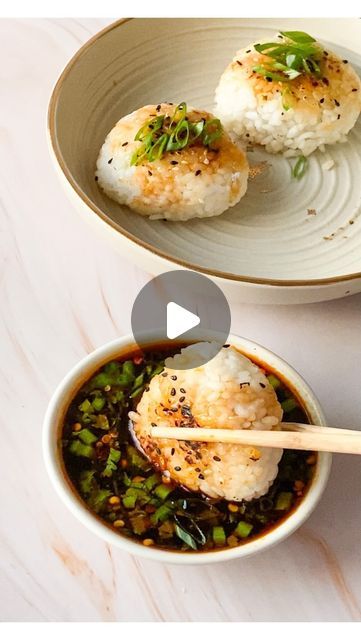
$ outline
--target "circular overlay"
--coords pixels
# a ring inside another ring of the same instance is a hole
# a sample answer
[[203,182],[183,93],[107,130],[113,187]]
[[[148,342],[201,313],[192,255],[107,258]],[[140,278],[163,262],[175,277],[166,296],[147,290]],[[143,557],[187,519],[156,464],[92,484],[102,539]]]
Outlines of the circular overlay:
[[147,336],[156,333],[165,349],[179,346],[183,343],[212,342],[212,349],[207,348],[194,351],[193,358],[182,366],[177,363],[177,369],[195,368],[202,365],[215,356],[226,342],[230,331],[231,319],[230,309],[226,298],[218,286],[206,276],[187,270],[178,270],[167,272],[154,278],[144,286],[138,294],[133,305],[131,317],[131,325],[134,338],[141,349],[147,342]]

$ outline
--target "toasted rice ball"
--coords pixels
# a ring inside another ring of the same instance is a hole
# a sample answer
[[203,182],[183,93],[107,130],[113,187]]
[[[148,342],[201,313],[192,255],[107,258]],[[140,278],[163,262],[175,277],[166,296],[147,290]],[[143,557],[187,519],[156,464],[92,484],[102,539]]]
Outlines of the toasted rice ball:
[[[98,158],[96,175],[100,186],[109,197],[121,204],[125,204],[138,213],[151,219],[186,220],[196,217],[216,216],[238,203],[247,190],[248,164],[244,151],[232,141],[225,131],[217,143],[217,149],[213,150],[201,144],[197,144],[178,151],[165,153],[161,159],[153,162],[144,161],[140,166],[130,166],[131,156],[141,143],[133,140],[136,134],[146,121],[157,115],[173,116],[175,105],[162,104],[145,106],[122,118],[109,133],[102,147]],[[212,114],[189,108],[187,114],[190,121],[198,121],[202,118],[211,119]]]
[[169,439],[157,439],[150,436],[150,425],[215,427],[230,429],[253,429],[264,430],[277,429],[282,418],[282,410],[274,390],[264,373],[246,357],[233,347],[223,348],[204,365],[191,369],[177,369],[178,366],[190,366],[199,351],[212,353],[212,343],[198,343],[185,348],[172,358],[167,358],[164,372],[152,378],[148,392],[144,393],[135,412],[130,413],[135,435],[144,452],[156,467],[173,480],[193,491],[198,491],[215,498],[223,498],[234,501],[250,500],[266,493],[278,473],[278,463],[282,455],[282,450],[241,445],[216,443],[188,442]]
[[268,152],[275,153],[282,152],[289,157],[301,153],[306,156],[324,145],[345,141],[348,133],[354,125],[361,111],[361,81],[351,65],[330,51],[322,49],[322,59],[320,65],[322,76],[318,78],[304,74],[289,82],[269,81],[263,76],[253,71],[253,67],[270,62],[268,57],[255,51],[254,45],[239,50],[221,77],[216,93],[216,112],[227,129],[248,142],[263,145]]

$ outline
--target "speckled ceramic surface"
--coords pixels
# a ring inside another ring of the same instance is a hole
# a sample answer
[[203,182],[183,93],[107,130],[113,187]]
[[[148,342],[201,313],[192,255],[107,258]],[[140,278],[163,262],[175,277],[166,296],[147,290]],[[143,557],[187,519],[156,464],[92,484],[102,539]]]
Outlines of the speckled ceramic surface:
[[[117,230],[120,245],[136,261],[142,252],[146,268],[154,274],[178,264],[206,272],[226,283],[232,281],[241,289],[244,283],[272,287],[272,293],[267,295],[267,302],[287,302],[315,300],[341,296],[361,290],[361,186],[361,118],[345,143],[329,147],[326,153],[316,152],[310,159],[309,170],[301,181],[292,180],[290,171],[291,161],[256,150],[248,154],[251,165],[267,159],[267,169],[251,181],[246,195],[239,204],[219,217],[178,223],[148,220],[112,202],[100,192],[94,179],[94,166],[99,149],[107,133],[119,118],[144,104],[186,100],[189,104],[212,110],[214,103],[214,91],[221,73],[237,49],[261,38],[272,37],[279,28],[293,27],[307,30],[351,62],[361,75],[361,20],[313,20],[235,19],[229,20],[193,19],[142,19],[118,23],[93,39],[72,61],[61,78],[53,94],[50,111],[50,134],[57,161],[76,195],[86,205],[90,215],[95,213]],[[298,301],[287,289],[299,287],[305,290]],[[308,287],[316,287],[311,296],[307,296]],[[284,287],[282,297],[277,295],[278,287]]]

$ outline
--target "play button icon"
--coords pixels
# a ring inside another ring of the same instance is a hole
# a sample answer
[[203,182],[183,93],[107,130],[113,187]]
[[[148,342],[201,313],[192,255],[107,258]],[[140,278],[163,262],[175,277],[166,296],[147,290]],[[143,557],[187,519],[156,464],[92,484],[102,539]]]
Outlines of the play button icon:
[[200,318],[196,315],[174,302],[169,302],[167,305],[167,335],[168,339],[173,340],[178,337],[181,336],[193,328],[200,324]]
[[191,368],[202,365],[217,353],[227,341],[230,329],[231,317],[228,303],[221,289],[209,278],[193,271],[183,270],[175,270],[160,275],[149,281],[140,291],[136,297],[132,308],[131,321],[133,335],[140,348],[155,342],[153,337],[157,335],[157,343],[164,349],[174,350],[195,342],[213,342],[212,349],[199,350],[199,355],[186,368]]

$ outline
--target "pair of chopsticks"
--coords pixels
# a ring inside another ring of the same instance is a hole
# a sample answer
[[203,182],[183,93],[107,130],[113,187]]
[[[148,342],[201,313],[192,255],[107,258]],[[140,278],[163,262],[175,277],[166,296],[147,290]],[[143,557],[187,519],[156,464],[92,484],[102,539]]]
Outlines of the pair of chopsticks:
[[296,423],[282,422],[280,431],[271,431],[236,429],[204,428],[171,427],[163,426],[151,427],[151,437],[202,442],[217,442],[229,444],[238,444],[254,446],[316,451],[324,451],[336,453],[345,453],[361,455],[361,435],[360,431]]

